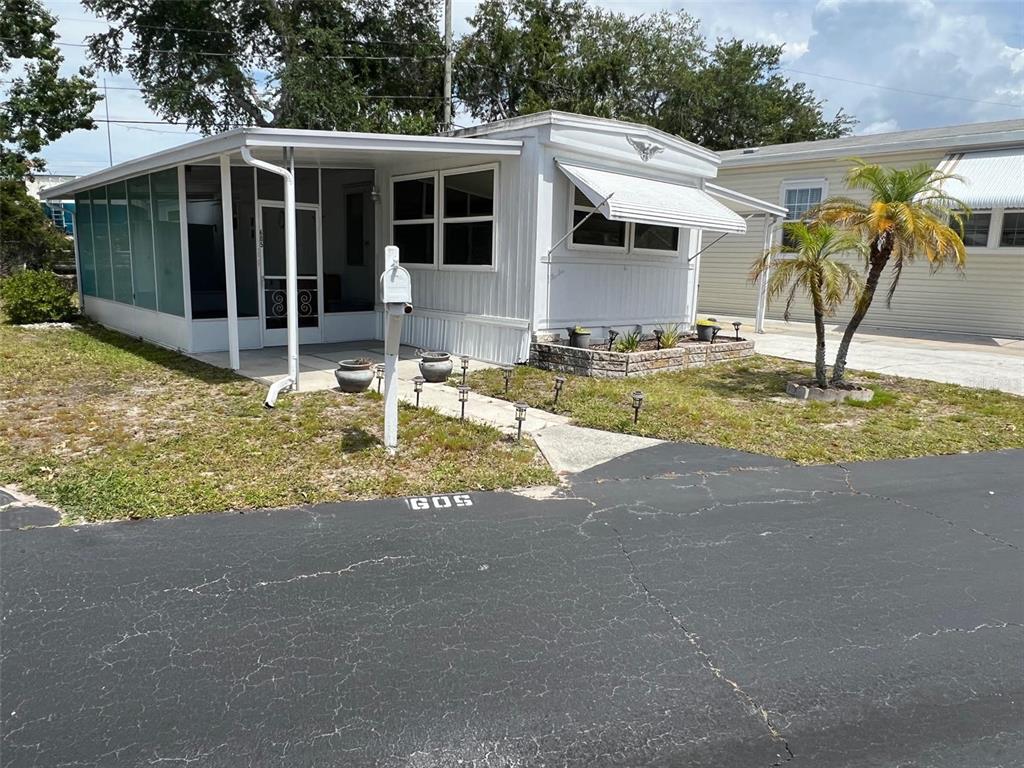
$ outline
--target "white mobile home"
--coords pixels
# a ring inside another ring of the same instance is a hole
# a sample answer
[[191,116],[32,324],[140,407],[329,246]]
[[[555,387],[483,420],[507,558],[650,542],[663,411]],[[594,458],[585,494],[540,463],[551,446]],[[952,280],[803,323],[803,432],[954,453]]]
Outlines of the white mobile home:
[[[405,323],[402,342],[504,363],[526,360],[531,338],[585,324],[599,337],[610,327],[693,322],[696,309],[696,271],[703,233],[765,232],[765,221],[786,211],[713,185],[720,158],[700,146],[641,125],[549,112],[437,136],[410,136],[274,129],[239,129],[122,164],[45,191],[47,196],[76,199],[77,256],[84,313],[102,324],[189,353],[229,350],[235,366],[238,350],[288,343],[290,313],[299,344],[381,338],[382,314],[378,287],[385,245],[398,245],[402,264],[412,272],[415,311]],[[294,288],[289,291],[288,241],[294,242]],[[744,218],[721,202],[739,200],[748,210]]]
[[[864,191],[847,189],[843,179],[854,158],[891,167],[908,167],[922,162],[962,176],[963,180],[946,190],[972,208],[972,215],[965,225],[966,267],[962,274],[948,267],[932,275],[926,263],[918,262],[904,270],[890,310],[877,298],[865,319],[864,325],[910,333],[918,331],[963,333],[992,337],[1024,337],[1024,119],[733,150],[721,153],[720,182],[732,189],[778,203],[787,208],[787,218],[796,218],[825,197],[839,195],[866,199]],[[728,238],[706,249],[700,274],[699,311],[721,317],[755,315],[759,291],[746,277],[760,248],[759,238],[748,235]],[[808,321],[813,318],[806,300],[795,304],[794,320]],[[782,303],[768,308],[768,318],[782,319]],[[836,320],[843,323],[853,306],[848,302]],[[737,211],[752,210],[733,205]]]

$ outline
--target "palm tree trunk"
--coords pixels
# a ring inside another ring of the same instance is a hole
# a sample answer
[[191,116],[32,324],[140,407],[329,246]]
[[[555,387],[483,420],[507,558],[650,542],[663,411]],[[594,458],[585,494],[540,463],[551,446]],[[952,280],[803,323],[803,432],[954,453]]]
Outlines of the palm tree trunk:
[[887,247],[879,249],[873,243],[869,260],[870,266],[863,290],[858,300],[853,314],[847,325],[837,351],[836,359],[833,367],[831,379],[832,384],[842,383],[844,379],[848,353],[851,341],[870,307],[883,270],[889,259],[891,248]]
[[815,374],[817,385],[822,388],[827,388],[828,384],[826,372],[826,356],[824,314],[815,307],[814,316],[814,321],[816,337]]

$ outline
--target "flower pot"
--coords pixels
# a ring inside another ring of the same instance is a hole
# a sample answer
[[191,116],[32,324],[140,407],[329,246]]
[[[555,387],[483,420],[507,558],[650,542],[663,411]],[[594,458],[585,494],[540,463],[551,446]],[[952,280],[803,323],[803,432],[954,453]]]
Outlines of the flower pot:
[[590,340],[591,334],[589,331],[585,333],[578,333],[574,331],[570,335],[570,346],[575,348],[586,349],[590,348]]
[[421,359],[419,362],[419,369],[421,374],[428,383],[445,383],[452,372],[453,366],[449,353],[425,351],[421,353]]
[[716,337],[721,330],[721,327],[713,325],[696,325],[698,341],[712,343]]
[[339,361],[335,374],[341,392],[354,393],[362,392],[368,389],[374,377],[373,361],[350,359]]

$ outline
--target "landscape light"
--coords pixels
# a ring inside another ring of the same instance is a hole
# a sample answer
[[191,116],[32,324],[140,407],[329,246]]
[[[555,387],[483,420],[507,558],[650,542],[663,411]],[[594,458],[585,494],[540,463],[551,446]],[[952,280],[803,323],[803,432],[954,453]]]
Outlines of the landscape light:
[[554,405],[557,405],[558,401],[559,395],[563,387],[566,380],[565,378],[557,375],[554,379]]
[[523,420],[525,420],[527,408],[528,406],[526,402],[519,401],[519,402],[514,403],[515,411],[515,419],[517,422],[517,440],[521,440]]
[[502,373],[504,380],[504,392],[506,396],[509,392],[510,384],[514,370],[513,366],[502,366]]
[[638,390],[631,393],[632,401],[634,412],[634,424],[638,423],[638,416],[644,400],[644,393]]
[[467,373],[469,365],[470,360],[469,356],[464,355],[460,357],[462,374],[462,384],[465,385],[466,383]]
[[417,376],[413,378],[414,388],[416,396],[416,408],[419,409],[420,405],[420,395],[422,391],[425,380],[424,376]]
[[375,374],[377,381],[378,393],[381,393],[382,389],[382,382],[384,377],[385,369],[384,364],[375,364]]
[[466,403],[468,399],[469,387],[464,384],[458,387],[459,398],[461,405],[461,412],[460,419],[465,420],[465,413]]
[[608,344],[608,349],[611,350],[613,345],[616,338],[620,335],[619,332],[611,329],[607,330]]
[[656,329],[652,332],[655,338],[657,346],[657,349],[661,349],[662,343],[661,338],[662,340],[663,330],[661,329]]
[[738,341],[740,340],[739,334],[739,330],[742,325],[741,321],[735,321],[731,323],[734,328],[735,334],[735,340]]

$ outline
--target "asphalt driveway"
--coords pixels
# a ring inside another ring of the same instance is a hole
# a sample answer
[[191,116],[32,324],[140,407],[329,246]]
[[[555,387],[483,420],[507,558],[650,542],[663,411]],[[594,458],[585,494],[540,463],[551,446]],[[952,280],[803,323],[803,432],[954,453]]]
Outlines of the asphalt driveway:
[[0,533],[3,627],[0,667],[2,765],[387,766],[663,765],[668,766],[1010,766],[1024,763],[1024,613],[1022,585],[1024,454],[1015,452],[803,469],[772,459],[695,446],[660,445],[577,475],[571,487],[546,500],[492,493]]

